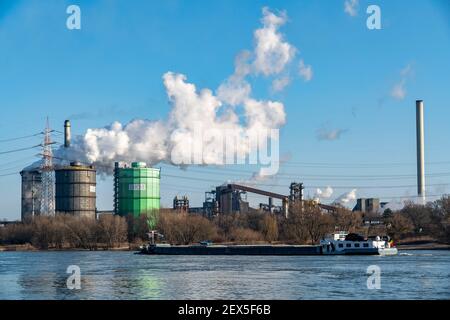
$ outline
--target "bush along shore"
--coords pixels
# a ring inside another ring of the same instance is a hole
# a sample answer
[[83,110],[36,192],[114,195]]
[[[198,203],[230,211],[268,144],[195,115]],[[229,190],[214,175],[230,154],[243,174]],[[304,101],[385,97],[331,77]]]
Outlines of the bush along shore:
[[[334,213],[325,213],[312,202],[305,201],[302,208],[294,206],[290,209],[288,218],[254,210],[247,213],[224,215],[208,219],[199,215],[165,209],[135,218],[112,215],[101,215],[98,220],[68,215],[44,216],[37,216],[27,221],[6,225],[0,228],[0,250],[137,250],[139,246],[148,241],[147,234],[151,228],[164,235],[164,241],[173,244],[191,244],[206,240],[216,243],[251,244],[274,243],[299,244],[316,244],[327,234],[340,230],[358,233],[364,236],[389,235],[401,249],[447,249],[450,244],[450,197],[448,196],[425,205],[407,204],[399,211],[386,210],[383,215],[354,212],[341,207]],[[366,223],[375,220],[376,224]]]

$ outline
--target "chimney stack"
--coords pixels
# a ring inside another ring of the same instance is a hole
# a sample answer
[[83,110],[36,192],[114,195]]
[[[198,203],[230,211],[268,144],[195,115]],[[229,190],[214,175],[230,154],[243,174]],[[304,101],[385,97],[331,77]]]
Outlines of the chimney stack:
[[423,107],[423,100],[416,100],[416,127],[417,149],[417,182],[419,201],[422,201],[423,204],[425,204],[425,176],[424,153],[424,130]]
[[66,148],[70,147],[71,139],[71,125],[69,120],[65,120],[64,125],[64,147]]

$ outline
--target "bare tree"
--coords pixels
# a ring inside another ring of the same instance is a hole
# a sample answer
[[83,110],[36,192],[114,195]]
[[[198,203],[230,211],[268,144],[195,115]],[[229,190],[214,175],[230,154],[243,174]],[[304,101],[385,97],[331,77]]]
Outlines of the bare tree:
[[247,228],[238,227],[233,229],[232,229],[230,234],[229,236],[231,241],[233,241],[239,243],[244,243],[249,244],[262,241],[264,240],[262,234],[254,230]]
[[332,217],[327,213],[323,213],[318,206],[306,205],[302,213],[304,216],[303,220],[306,229],[308,233],[311,244],[317,244],[321,238],[334,229],[334,222]]
[[268,214],[264,214],[259,228],[263,236],[266,241],[270,242],[274,241],[278,239],[278,225],[276,217],[273,215]]
[[163,233],[166,239],[171,243],[188,244],[204,240],[209,240],[212,238],[216,237],[217,233],[215,225],[210,221],[203,217],[195,215],[190,215],[184,212],[178,213],[166,213],[160,216],[158,223],[158,230]]
[[288,218],[281,221],[280,225],[281,233],[281,239],[286,241],[298,243],[302,244],[307,242],[308,238],[308,232],[305,226],[304,219],[305,218],[302,212],[302,205],[296,204],[290,207]]
[[103,215],[99,217],[98,225],[100,236],[100,242],[105,243],[107,248],[111,248],[121,246],[119,245],[127,240],[127,226],[125,218],[119,216],[113,215]]
[[412,223],[414,227],[414,232],[417,234],[428,235],[432,235],[432,228],[429,227],[432,225],[432,217],[431,208],[427,206],[420,205],[410,202],[400,211],[409,218]]
[[338,208],[338,210],[332,214],[335,221],[335,227],[341,230],[349,232],[356,232],[360,231],[362,224],[362,216],[360,212],[353,212],[345,208]]
[[407,234],[413,231],[414,230],[414,226],[409,218],[403,214],[399,212],[395,212],[397,213],[393,213],[391,217],[386,221],[387,223],[387,230],[389,235],[394,239],[398,240],[400,239]]

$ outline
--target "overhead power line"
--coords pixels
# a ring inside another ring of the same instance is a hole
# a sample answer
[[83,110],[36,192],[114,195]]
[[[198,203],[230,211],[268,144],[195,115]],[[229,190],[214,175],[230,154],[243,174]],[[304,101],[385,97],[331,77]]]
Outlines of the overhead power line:
[[22,148],[11,150],[6,151],[2,151],[1,150],[0,155],[7,154],[29,150],[39,147],[41,147],[41,144],[37,145],[34,145],[36,146]]
[[3,177],[15,175],[19,174],[19,172],[12,172],[14,173],[1,174],[0,177]]
[[[306,162],[284,161],[277,161],[282,166],[303,166],[308,167],[306,166],[321,167],[340,168],[351,167],[349,168],[360,167],[364,168],[367,167],[377,167],[375,168],[398,166],[416,166],[416,162],[380,162],[374,163],[364,162],[356,163],[344,162],[340,163],[334,162],[333,163],[329,162]],[[450,161],[428,161],[426,165],[443,164],[450,164]]]
[[[340,175],[308,174],[303,174],[296,172],[282,172],[274,175],[274,178],[279,179],[292,179],[319,180],[389,180],[412,179],[416,178],[416,174],[403,174],[381,175]],[[235,174],[254,174],[249,171],[220,168],[210,168],[206,167],[201,169],[194,168],[190,168],[186,170],[187,173],[191,172],[212,175],[220,175],[222,176]],[[428,177],[439,177],[450,176],[450,172],[441,172],[439,173],[432,173],[425,175]],[[179,168],[169,166],[168,167],[164,167],[164,169],[175,170]]]
[[[405,188],[416,187],[415,183],[414,185],[399,185],[377,186],[374,185],[366,186],[351,185],[345,186],[332,186],[332,188],[337,189],[376,189],[381,188],[379,189],[398,188]],[[226,181],[218,179],[212,180],[214,179],[207,179],[195,177],[189,177],[177,175],[167,174],[161,173],[161,176],[183,179],[198,181],[212,182],[219,183],[223,183]],[[258,184],[249,183],[245,183],[251,185],[256,185],[260,187],[280,187],[287,186],[284,184],[266,184],[262,183]],[[442,183],[440,184],[429,184],[426,186],[444,186],[450,183]],[[327,186],[320,185],[322,186],[314,186],[308,185],[308,188],[322,188]],[[244,184],[244,182],[240,183]],[[233,182],[228,182],[231,183]]]
[[42,132],[38,133],[37,133],[29,135],[17,137],[5,139],[0,139],[0,143],[15,141],[23,139],[25,139],[38,136],[42,134]]
[[36,156],[28,156],[26,157],[22,157],[24,158],[17,159],[10,161],[1,163],[0,166],[1,167],[2,167],[13,164],[27,160],[30,161],[28,160],[36,159]]

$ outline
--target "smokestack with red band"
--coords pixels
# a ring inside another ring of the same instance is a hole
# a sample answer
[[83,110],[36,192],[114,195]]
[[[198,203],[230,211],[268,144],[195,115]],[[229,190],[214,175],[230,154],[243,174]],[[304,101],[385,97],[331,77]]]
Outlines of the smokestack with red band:
[[71,125],[69,120],[65,120],[64,125],[64,147],[66,148],[70,147],[71,137]]
[[423,100],[416,100],[416,125],[417,147],[417,182],[419,201],[420,199],[424,205],[425,203],[425,178],[424,155],[424,130],[423,107]]

